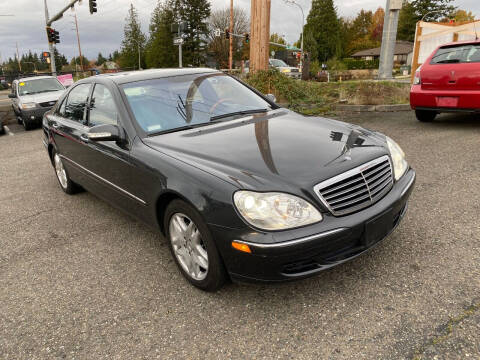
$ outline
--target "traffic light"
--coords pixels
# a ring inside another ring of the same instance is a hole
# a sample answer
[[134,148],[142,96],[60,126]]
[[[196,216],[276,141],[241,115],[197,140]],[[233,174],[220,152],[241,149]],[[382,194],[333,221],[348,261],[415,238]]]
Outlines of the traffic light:
[[46,28],[48,41],[50,43],[56,43],[54,44],[60,43],[59,32],[54,29],[50,27],[48,27]]
[[230,39],[230,31],[227,27],[227,29],[225,29],[225,39]]
[[91,14],[95,13],[96,11],[97,13],[97,5],[96,0],[89,0],[89,9]]
[[246,43],[248,44],[249,42],[249,34],[247,33],[244,34],[245,42]]
[[43,53],[42,51],[41,60],[42,62],[46,62],[49,63],[50,57],[50,52],[44,51]]

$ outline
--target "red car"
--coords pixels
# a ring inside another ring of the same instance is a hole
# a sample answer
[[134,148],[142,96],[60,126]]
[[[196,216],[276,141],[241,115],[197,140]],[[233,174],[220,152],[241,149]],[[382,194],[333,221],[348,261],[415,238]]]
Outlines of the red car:
[[415,110],[417,119],[424,122],[433,121],[437,114],[444,112],[464,112],[471,113],[480,112],[480,40],[467,42],[460,42],[443,45],[436,49],[417,71],[411,88],[410,97],[411,108]]

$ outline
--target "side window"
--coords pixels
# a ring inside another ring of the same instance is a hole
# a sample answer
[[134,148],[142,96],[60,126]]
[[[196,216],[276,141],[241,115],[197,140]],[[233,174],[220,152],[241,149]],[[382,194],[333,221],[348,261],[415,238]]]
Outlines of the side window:
[[[82,123],[84,123],[84,117],[85,109],[90,90],[90,84],[80,84],[71,90],[66,101],[64,112],[64,117],[68,119]],[[62,103],[62,107],[64,106]]]
[[93,93],[89,109],[89,117],[88,126],[93,126],[105,124],[110,124],[117,125],[117,109],[113,98],[111,93],[108,88],[101,84],[96,84]]
[[13,82],[11,89],[12,91],[12,95],[13,93],[16,97],[17,93],[17,82],[15,82],[17,81]]

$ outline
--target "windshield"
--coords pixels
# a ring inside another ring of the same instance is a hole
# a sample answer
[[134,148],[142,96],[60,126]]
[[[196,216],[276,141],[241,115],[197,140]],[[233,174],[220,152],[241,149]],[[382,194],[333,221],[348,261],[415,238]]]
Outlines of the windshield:
[[46,79],[39,79],[35,80],[21,81],[18,85],[18,92],[20,96],[25,95],[29,95],[41,93],[46,92],[50,92],[54,91],[65,90],[65,89],[57,79],[53,78],[48,78]]
[[179,76],[147,80],[124,84],[122,87],[137,122],[143,130],[149,134],[170,131],[196,126],[207,125],[213,121],[226,120],[242,113],[264,112],[272,108],[270,104],[248,88],[233,78],[222,73],[210,73]]
[[277,67],[288,67],[288,66],[284,61],[277,59],[270,59],[270,62],[272,66]]

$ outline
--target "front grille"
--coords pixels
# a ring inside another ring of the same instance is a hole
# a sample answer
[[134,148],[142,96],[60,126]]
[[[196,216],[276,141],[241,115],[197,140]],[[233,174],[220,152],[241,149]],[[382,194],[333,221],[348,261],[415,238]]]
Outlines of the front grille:
[[46,102],[40,103],[38,104],[42,107],[53,107],[51,106],[55,105],[56,101],[50,101]]
[[314,190],[321,200],[333,215],[338,216],[349,214],[367,207],[373,204],[386,195],[393,185],[392,167],[388,156],[383,156],[379,158],[369,162],[323,182],[315,186]]
[[298,73],[299,71],[299,69],[298,68],[295,68],[291,69],[291,73],[292,72]]

